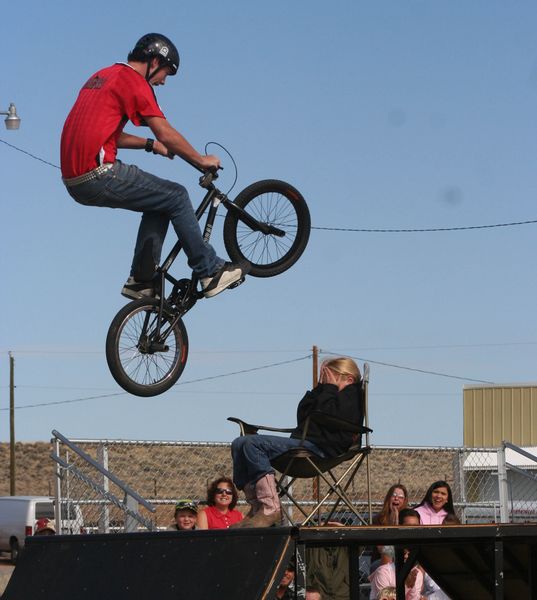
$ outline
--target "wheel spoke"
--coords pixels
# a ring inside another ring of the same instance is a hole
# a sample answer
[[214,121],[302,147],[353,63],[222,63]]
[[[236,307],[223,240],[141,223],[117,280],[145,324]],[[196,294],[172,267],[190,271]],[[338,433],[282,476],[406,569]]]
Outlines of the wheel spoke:
[[280,237],[273,235],[268,235],[252,230],[241,222],[237,223],[237,240],[242,253],[251,262],[258,265],[272,264],[285,256],[294,243],[296,236],[298,219],[295,208],[288,198],[277,192],[271,192],[257,196],[250,201],[246,208],[258,221],[277,227],[285,231],[285,237]]
[[[119,329],[118,334],[118,357],[123,371],[132,382],[145,386],[155,386],[170,377],[180,358],[183,341],[178,327],[172,327],[172,323],[167,316],[161,324],[161,332],[160,339],[165,339],[168,351],[147,351],[143,345],[143,337],[152,338],[156,329],[158,318],[158,308],[143,306],[138,310],[130,314]],[[144,325],[146,326],[144,337]]]

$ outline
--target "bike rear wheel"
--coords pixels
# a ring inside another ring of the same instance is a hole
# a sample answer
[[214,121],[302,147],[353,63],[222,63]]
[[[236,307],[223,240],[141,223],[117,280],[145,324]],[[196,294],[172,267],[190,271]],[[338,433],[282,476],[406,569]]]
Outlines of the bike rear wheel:
[[275,180],[263,180],[248,186],[235,198],[234,203],[260,222],[276,227],[284,232],[283,236],[255,231],[241,221],[233,211],[228,211],[225,219],[223,232],[226,251],[234,262],[246,259],[251,263],[252,267],[249,274],[258,277],[272,277],[285,271],[295,264],[305,250],[309,237],[311,226],[309,210],[304,199],[298,190],[286,182]]
[[121,309],[114,318],[109,328],[106,343],[106,357],[110,371],[115,380],[123,389],[132,394],[145,397],[158,395],[168,390],[176,383],[183,371],[188,357],[188,338],[184,324],[180,318],[174,323],[174,315],[164,312],[160,320],[160,339],[155,339],[156,328],[159,321],[159,301],[153,298],[132,301]]

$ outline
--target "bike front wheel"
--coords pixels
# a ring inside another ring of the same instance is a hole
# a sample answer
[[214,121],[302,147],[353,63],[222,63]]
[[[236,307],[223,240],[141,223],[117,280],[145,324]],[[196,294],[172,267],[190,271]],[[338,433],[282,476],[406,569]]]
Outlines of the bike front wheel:
[[153,298],[132,301],[121,309],[114,318],[109,328],[106,343],[106,357],[110,371],[115,380],[123,389],[132,394],[145,397],[158,395],[168,390],[176,383],[183,371],[188,357],[188,339],[185,327],[181,319],[176,319],[173,314],[164,312],[159,319],[159,301]]
[[281,234],[266,233],[255,231],[241,221],[237,213],[231,210],[226,215],[223,232],[225,248],[233,262],[247,260],[253,265],[249,274],[258,277],[272,277],[285,271],[295,264],[304,251],[308,242],[311,228],[310,215],[306,202],[298,190],[286,182],[275,180],[265,180],[254,183],[243,190],[233,202],[258,221],[277,228]]

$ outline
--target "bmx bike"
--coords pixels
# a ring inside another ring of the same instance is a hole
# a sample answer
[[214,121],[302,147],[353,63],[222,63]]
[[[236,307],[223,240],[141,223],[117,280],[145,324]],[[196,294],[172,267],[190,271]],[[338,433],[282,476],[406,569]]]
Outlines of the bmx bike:
[[[188,358],[188,336],[182,317],[204,296],[194,272],[190,278],[176,279],[168,272],[182,248],[179,240],[155,273],[155,296],[131,301],[116,314],[109,328],[106,341],[106,358],[112,376],[123,389],[132,394],[145,397],[158,395],[170,389],[181,376]],[[213,184],[218,175],[215,169],[203,172],[198,184],[207,191],[195,213],[199,222],[208,209],[203,235],[205,241],[209,242],[218,208],[222,206],[227,209],[223,229],[224,246],[232,262],[250,261],[251,267],[249,275],[256,277],[272,277],[289,269],[301,256],[308,242],[311,227],[309,210],[304,199],[298,190],[289,184],[278,180],[265,180],[254,183],[246,188],[232,201]],[[171,285],[171,291],[166,291],[166,281]],[[232,288],[244,281],[239,280]]]

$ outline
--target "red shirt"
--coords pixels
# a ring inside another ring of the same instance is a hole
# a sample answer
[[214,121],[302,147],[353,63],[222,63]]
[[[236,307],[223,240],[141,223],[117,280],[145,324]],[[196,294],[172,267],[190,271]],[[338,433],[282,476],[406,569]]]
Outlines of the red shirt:
[[127,64],[119,63],[96,72],[85,84],[64,124],[61,141],[61,170],[64,178],[72,178],[83,174],[104,163],[113,163],[116,157],[118,138],[129,119],[136,126],[144,125],[144,118],[155,116],[165,118],[157,103],[153,89],[143,76]]
[[242,520],[243,516],[241,512],[235,509],[229,510],[225,513],[222,513],[213,506],[209,506],[204,509],[207,519],[208,525],[208,529],[218,529],[229,528],[229,526]]

